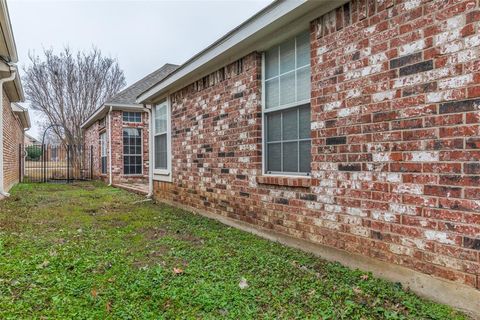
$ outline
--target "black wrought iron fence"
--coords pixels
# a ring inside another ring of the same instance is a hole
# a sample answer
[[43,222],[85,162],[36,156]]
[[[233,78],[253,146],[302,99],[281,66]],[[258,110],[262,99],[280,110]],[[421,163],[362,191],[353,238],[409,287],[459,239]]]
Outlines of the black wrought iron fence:
[[22,151],[19,161],[19,167],[21,171],[22,182],[46,182],[69,183],[76,180],[91,180],[93,177],[93,148],[80,145],[50,145],[52,144],[40,145],[35,144],[31,145],[19,146]]

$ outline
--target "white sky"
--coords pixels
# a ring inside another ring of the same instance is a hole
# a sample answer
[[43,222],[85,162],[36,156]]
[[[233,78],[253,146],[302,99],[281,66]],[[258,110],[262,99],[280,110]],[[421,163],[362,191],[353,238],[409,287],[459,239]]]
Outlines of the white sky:
[[[19,57],[19,64],[21,71],[28,65],[28,51],[32,51],[41,55],[43,48],[52,48],[57,51],[67,45],[74,50],[88,50],[95,46],[102,50],[104,54],[118,59],[120,67],[124,70],[128,86],[166,63],[180,64],[270,3],[273,0],[175,0],[139,1],[129,0],[78,1],[7,0]],[[30,112],[33,127],[28,133],[39,138],[38,114]]]

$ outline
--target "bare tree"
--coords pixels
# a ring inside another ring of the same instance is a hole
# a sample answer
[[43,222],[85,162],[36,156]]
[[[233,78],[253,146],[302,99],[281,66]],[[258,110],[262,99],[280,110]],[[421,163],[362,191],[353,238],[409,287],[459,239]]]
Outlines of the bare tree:
[[125,84],[125,77],[116,60],[108,57],[103,57],[101,51],[95,48],[88,52],[78,52],[74,55],[69,48],[65,48],[58,55],[51,50],[44,50],[42,58],[31,53],[29,55],[31,65],[26,69],[25,86],[26,95],[33,109],[41,112],[46,120],[46,127],[52,124],[56,125],[50,130],[54,130],[57,136],[63,137],[68,144],[81,144],[83,140],[80,126],[88,117],[91,113],[121,89]]

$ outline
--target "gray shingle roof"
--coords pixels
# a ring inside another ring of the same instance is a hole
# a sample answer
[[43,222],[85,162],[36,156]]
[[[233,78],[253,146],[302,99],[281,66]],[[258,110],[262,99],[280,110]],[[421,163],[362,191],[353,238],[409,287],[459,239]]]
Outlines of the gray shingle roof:
[[128,105],[135,105],[137,96],[151,87],[162,80],[172,72],[180,66],[168,63],[163,66],[125,89],[121,91],[114,96],[105,103],[107,105],[123,104]]

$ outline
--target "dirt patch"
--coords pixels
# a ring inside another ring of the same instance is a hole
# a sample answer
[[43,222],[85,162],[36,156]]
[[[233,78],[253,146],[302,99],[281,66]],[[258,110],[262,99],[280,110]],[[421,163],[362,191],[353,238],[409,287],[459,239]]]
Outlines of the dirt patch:
[[167,231],[163,229],[157,227],[153,227],[151,228],[141,228],[137,230],[138,235],[139,234],[142,234],[146,240],[157,240],[163,237],[167,234]]
[[21,231],[21,227],[19,225],[17,221],[13,221],[8,219],[4,219],[0,220],[0,230],[3,231],[13,232],[17,232]]
[[90,190],[95,190],[96,188],[95,186],[91,184],[79,183],[74,183],[70,185],[84,190],[85,190],[92,191]]
[[177,231],[176,235],[175,233],[175,238],[192,243],[194,245],[202,245],[204,244],[204,240],[201,238],[196,236],[189,233],[184,233]]
[[135,267],[140,269],[141,268],[150,267],[156,265],[165,265],[164,256],[171,250],[165,246],[161,245],[155,248],[155,250],[153,250],[144,255],[140,256],[137,256],[134,260],[132,264]]

